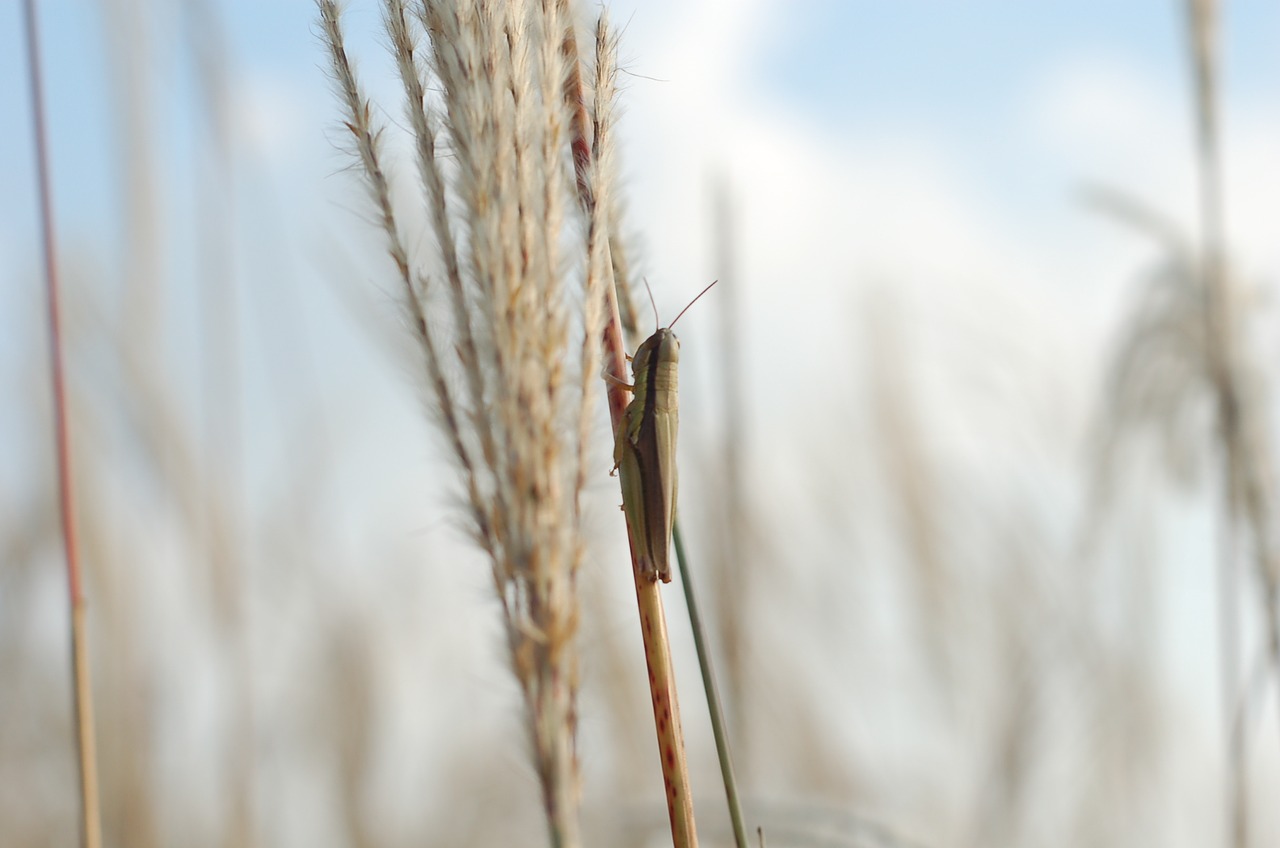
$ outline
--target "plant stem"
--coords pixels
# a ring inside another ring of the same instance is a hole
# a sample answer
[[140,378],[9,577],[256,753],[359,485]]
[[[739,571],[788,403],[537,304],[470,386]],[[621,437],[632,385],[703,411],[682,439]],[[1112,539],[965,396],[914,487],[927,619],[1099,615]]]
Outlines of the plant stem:
[[677,515],[673,531],[673,540],[679,567],[682,588],[684,592],[705,692],[707,697],[709,713],[736,846],[740,848],[747,848],[747,839],[731,754],[724,714],[718,687],[712,666],[705,633],[697,603]]
[[[635,584],[658,743],[674,847],[679,848],[696,848],[697,838],[676,687],[663,605],[659,589],[661,582],[644,575],[634,558],[633,529],[628,525],[629,549],[633,554],[632,573]],[[611,281],[606,286],[606,315],[608,319],[604,334],[606,372],[619,380],[625,375],[625,356],[616,291]],[[608,401],[614,434],[624,425],[624,414],[628,402],[625,390],[616,381],[608,380]]]
[[1234,535],[1243,521],[1250,529],[1267,643],[1272,659],[1280,671],[1280,621],[1276,608],[1276,565],[1272,491],[1274,469],[1250,399],[1241,386],[1237,352],[1238,314],[1227,272],[1219,132],[1218,67],[1219,0],[1187,0],[1187,13],[1194,92],[1200,212],[1202,277],[1208,369],[1217,398],[1218,433],[1221,443],[1226,491],[1220,581],[1221,630],[1230,781],[1227,791],[1232,845],[1248,845],[1247,795],[1244,711],[1233,706],[1239,689],[1239,630]]
[[[636,588],[644,649],[673,842],[675,848],[697,848],[697,838],[676,687],[664,610],[659,588],[663,584],[643,573],[634,558],[633,529],[628,525],[628,546],[633,556],[632,573]],[[606,286],[607,322],[604,334],[606,372],[621,381],[625,372],[625,357],[616,292],[611,282]],[[624,413],[628,402],[625,390],[613,380],[609,380],[607,392],[612,425],[615,435],[624,425]]]
[[736,224],[728,180],[721,175],[712,186],[712,221],[715,266],[713,276],[722,281],[719,297],[722,401],[724,406],[721,466],[722,501],[719,552],[711,561],[715,620],[728,699],[733,711],[732,735],[741,763],[751,770],[746,741],[749,735],[750,721],[744,664],[748,638],[746,615],[754,571],[747,553],[751,543],[745,538],[753,524],[748,516],[746,469],[746,432],[748,419],[742,380],[743,348],[740,337],[742,291],[736,265]]
[[100,813],[85,604],[74,507],[72,470],[64,373],[55,244],[36,13],[34,0],[25,0],[24,7],[34,140],[37,163],[38,196],[50,341],[50,358],[53,398],[60,515],[70,604],[73,700],[77,738],[81,818],[81,845],[85,848],[101,848]]
[[[658,581],[644,575],[634,557],[635,547],[632,543],[632,528],[628,527],[629,549],[633,556],[632,573],[635,584],[659,750],[673,843],[676,848],[696,848],[697,840],[692,799],[668,634]],[[589,174],[592,158],[587,115],[576,40],[572,29],[567,27],[562,45],[570,71],[564,89],[571,116],[571,147],[580,203],[590,218],[594,205]],[[626,355],[611,256],[606,256],[604,261],[606,309],[603,336],[603,353],[606,389],[613,433],[618,434],[629,399],[624,388]],[[609,252],[607,239],[602,250]],[[567,5],[568,0],[554,0]]]

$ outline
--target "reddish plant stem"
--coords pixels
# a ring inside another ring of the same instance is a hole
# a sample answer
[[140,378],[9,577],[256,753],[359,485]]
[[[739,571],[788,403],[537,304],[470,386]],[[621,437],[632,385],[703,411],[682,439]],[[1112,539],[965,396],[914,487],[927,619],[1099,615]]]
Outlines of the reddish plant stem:
[[[646,662],[673,843],[678,848],[695,848],[697,841],[692,799],[681,725],[677,692],[659,581],[642,573],[634,558],[633,529],[627,525],[629,548],[633,553],[632,573],[635,582]],[[604,333],[608,373],[620,379],[625,372],[625,355],[622,343],[622,331],[615,288],[611,282],[606,288],[608,322]],[[613,430],[615,435],[623,424],[623,416],[628,400],[625,389],[609,380],[608,399]]]
[[[668,634],[658,581],[642,573],[634,557],[633,530],[628,524],[629,549],[633,553],[632,574],[635,582],[646,662],[673,843],[676,848],[696,848],[697,840],[692,799]],[[571,146],[580,203],[589,215],[594,206],[589,173],[592,157],[577,47],[573,30],[568,28],[562,46],[570,70],[565,85],[565,96],[571,112]],[[604,372],[612,378],[605,381],[612,426],[616,438],[629,400],[624,384],[626,376],[626,353],[611,257],[606,257],[603,266],[607,276],[605,288],[607,321],[603,334]]]
[[37,164],[38,196],[50,342],[51,379],[54,407],[55,439],[60,514],[69,594],[74,708],[78,748],[78,760],[81,803],[81,843],[84,848],[100,848],[101,836],[91,684],[89,667],[85,599],[81,572],[74,506],[74,493],[63,360],[58,280],[54,232],[37,24],[34,0],[25,0],[24,7],[34,142]]

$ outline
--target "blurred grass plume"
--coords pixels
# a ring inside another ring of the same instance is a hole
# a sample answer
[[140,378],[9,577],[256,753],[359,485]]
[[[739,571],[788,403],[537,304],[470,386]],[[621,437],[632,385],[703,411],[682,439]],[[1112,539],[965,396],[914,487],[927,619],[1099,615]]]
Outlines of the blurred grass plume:
[[[402,0],[385,1],[383,23],[405,94],[405,106],[425,207],[440,258],[440,271],[424,271],[406,248],[407,237],[392,200],[380,123],[347,55],[336,2],[319,0],[321,27],[350,140],[388,242],[431,392],[433,413],[461,471],[471,534],[490,560],[512,667],[523,694],[552,845],[578,845],[576,736],[578,675],[574,638],[580,616],[575,579],[586,550],[580,499],[586,482],[602,313],[602,263],[606,261],[607,157],[602,149],[612,93],[614,44],[602,28],[597,53],[596,141],[589,187],[595,202],[586,227],[575,226],[566,83],[573,68],[566,46],[574,37],[567,2],[479,2],[428,0],[409,9]],[[569,284],[578,275],[586,281],[580,292]],[[419,47],[424,34],[431,48],[425,57]]]

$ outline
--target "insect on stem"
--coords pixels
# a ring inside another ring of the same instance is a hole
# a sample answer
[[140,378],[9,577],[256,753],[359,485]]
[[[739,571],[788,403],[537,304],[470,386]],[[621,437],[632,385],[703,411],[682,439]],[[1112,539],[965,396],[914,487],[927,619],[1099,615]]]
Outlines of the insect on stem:
[[660,327],[638,347],[632,359],[633,398],[625,411],[616,436],[615,462],[620,474],[624,510],[632,535],[635,563],[642,576],[652,581],[671,582],[669,555],[676,507],[677,473],[675,461],[678,420],[678,375],[679,341],[671,329],[689,308],[717,282],[713,282],[695,297],[666,328]]

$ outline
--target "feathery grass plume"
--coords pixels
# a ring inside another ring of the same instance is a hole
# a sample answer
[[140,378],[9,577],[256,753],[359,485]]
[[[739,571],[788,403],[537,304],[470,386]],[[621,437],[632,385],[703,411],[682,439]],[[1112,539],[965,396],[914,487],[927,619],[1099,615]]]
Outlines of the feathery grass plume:
[[[427,0],[408,9],[404,0],[384,0],[384,23],[402,83],[425,209],[441,258],[441,274],[422,273],[412,262],[392,203],[382,149],[382,131],[353,73],[334,0],[318,0],[322,32],[352,142],[396,267],[434,398],[434,412],[461,470],[473,537],[490,558],[513,669],[521,687],[552,845],[578,845],[576,731],[577,662],[572,640],[578,623],[576,572],[585,554],[580,499],[586,479],[594,384],[598,378],[608,237],[609,134],[614,75],[611,40],[598,58],[593,153],[586,180],[591,195],[583,254],[569,251],[574,180],[570,155],[570,116],[564,96],[572,68],[563,43],[573,35],[566,4],[558,0]],[[585,276],[584,291],[571,291],[567,283],[576,264]],[[420,57],[417,42],[424,31],[430,41],[430,56]]]
[[[586,311],[587,327],[601,327],[604,320],[604,288],[611,272],[617,272],[610,237],[610,224],[615,212],[614,198],[610,190],[610,177],[613,167],[613,105],[616,93],[617,75],[617,41],[608,28],[607,19],[602,15],[597,22],[592,118],[592,157],[587,186],[591,202],[586,206],[589,223],[586,248],[588,258]],[[595,379],[601,362],[601,333],[587,333],[583,340],[582,359],[584,363],[582,393],[588,393],[588,381]],[[579,422],[579,445],[585,445],[590,423],[585,406]],[[579,469],[585,469],[585,457],[579,457]],[[579,488],[586,482],[580,478]]]
[[1218,572],[1222,697],[1229,762],[1226,793],[1232,845],[1249,843],[1245,757],[1249,693],[1242,691],[1239,553],[1251,553],[1265,648],[1275,668],[1280,669],[1280,611],[1276,608],[1280,566],[1280,532],[1275,525],[1276,467],[1260,367],[1247,353],[1248,322],[1238,283],[1231,273],[1225,236],[1218,128],[1218,6],[1217,0],[1186,0],[1185,9],[1193,86],[1200,210],[1198,241],[1186,236],[1140,205],[1108,192],[1095,196],[1104,208],[1156,236],[1166,256],[1128,330],[1111,372],[1112,420],[1105,425],[1100,484],[1104,498],[1112,484],[1114,459],[1125,430],[1137,423],[1153,423],[1164,431],[1170,465],[1184,476],[1194,468],[1183,445],[1216,443],[1223,495]]
[[1184,234],[1157,213],[1125,195],[1108,190],[1091,190],[1086,198],[1092,206],[1156,240],[1163,255],[1159,265],[1148,274],[1130,314],[1108,370],[1105,415],[1096,433],[1098,462],[1094,485],[1098,495],[1091,499],[1093,516],[1086,524],[1086,533],[1095,534],[1112,497],[1122,453],[1128,452],[1130,439],[1148,428],[1157,431],[1163,469],[1177,482],[1188,486],[1203,476],[1206,446],[1211,439],[1208,358],[1202,310],[1203,300],[1196,269],[1193,247]]
[[[1179,483],[1190,485],[1201,480],[1216,458],[1222,459],[1225,508],[1219,535],[1223,706],[1231,767],[1226,790],[1233,845],[1247,844],[1244,756],[1249,693],[1242,688],[1238,601],[1241,589],[1236,563],[1238,552],[1249,548],[1257,559],[1263,603],[1266,653],[1275,655],[1274,622],[1267,610],[1273,593],[1267,582],[1271,545],[1270,519],[1257,505],[1274,502],[1268,485],[1274,474],[1271,445],[1265,438],[1265,382],[1260,364],[1246,354],[1247,321],[1243,310],[1233,310],[1229,324],[1219,327],[1205,314],[1211,295],[1193,240],[1157,213],[1126,196],[1109,191],[1093,191],[1088,197],[1097,207],[1155,239],[1163,256],[1149,276],[1127,321],[1109,369],[1105,413],[1096,434],[1098,461],[1083,543],[1091,551],[1123,479],[1124,461],[1135,446],[1133,436],[1152,430],[1163,470]],[[1238,283],[1224,273],[1220,285],[1234,300]],[[1223,345],[1231,346],[1228,369],[1223,371]],[[1221,443],[1219,457],[1213,456],[1214,441]]]
[[629,252],[625,238],[622,234],[626,231],[623,222],[625,211],[623,203],[615,197],[611,210],[609,223],[610,231],[610,254],[612,270],[622,326],[629,344],[635,346],[640,340],[631,282],[634,277],[632,271]]
[[1273,663],[1280,674],[1280,611],[1277,607],[1277,587],[1280,582],[1280,532],[1275,525],[1275,466],[1263,404],[1248,384],[1243,344],[1243,314],[1230,277],[1226,242],[1219,131],[1219,102],[1220,3],[1216,0],[1187,0],[1186,9],[1193,84],[1200,210],[1200,268],[1207,363],[1217,403],[1217,433],[1221,447],[1225,488],[1225,519],[1219,575],[1222,613],[1223,679],[1231,778],[1228,787],[1232,842],[1240,847],[1249,843],[1248,793],[1243,716],[1247,708],[1237,697],[1241,622],[1237,608],[1238,578],[1235,558],[1237,525],[1248,529],[1266,645]]
[[[644,575],[634,542],[638,528],[628,526],[633,569],[649,685],[673,844],[678,848],[697,845],[697,835],[669,637],[659,587],[661,582]],[[608,104],[616,82],[616,45],[605,16],[597,23],[593,113],[589,119],[585,93],[577,67],[577,45],[568,31],[562,43],[563,54],[572,60],[564,92],[571,116],[570,140],[580,205],[591,219],[604,228],[612,214],[608,198],[601,190],[608,173],[592,166],[611,158],[605,146],[610,122]],[[619,298],[630,295],[612,279],[618,267],[611,258],[595,263],[596,252],[611,253],[611,240],[606,237],[591,243],[592,269],[599,269],[607,305],[602,352],[609,385],[606,398],[615,435],[623,428],[629,402],[624,380],[626,358]],[[565,6],[568,0],[543,0]]]

